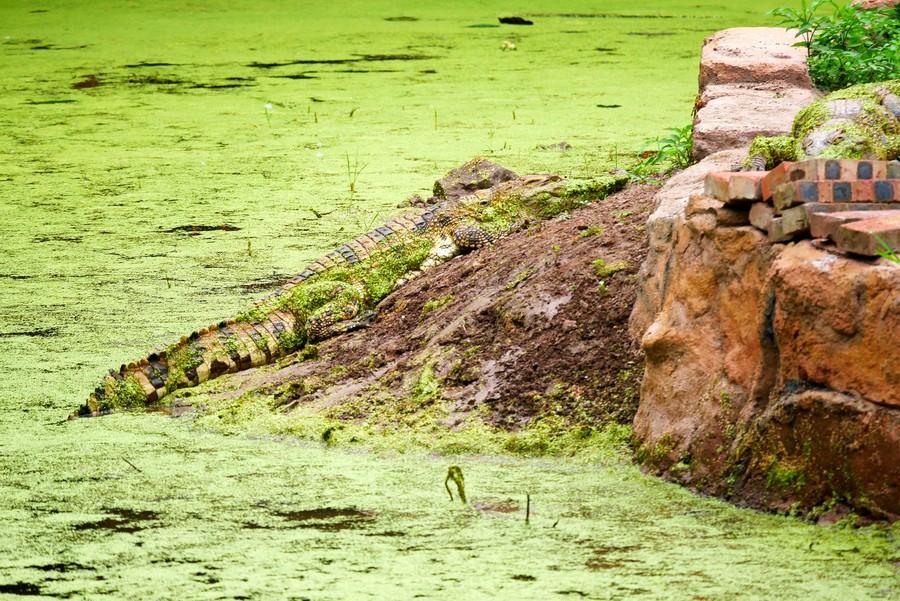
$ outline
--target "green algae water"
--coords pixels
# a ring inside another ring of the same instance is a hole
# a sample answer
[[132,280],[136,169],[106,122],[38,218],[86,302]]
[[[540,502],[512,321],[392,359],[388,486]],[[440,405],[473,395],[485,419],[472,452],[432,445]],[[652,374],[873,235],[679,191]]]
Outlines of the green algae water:
[[[0,595],[101,599],[334,599],[381,598],[890,599],[900,594],[900,550],[895,529],[822,527],[741,510],[641,475],[620,453],[599,462],[395,454],[218,434],[163,415],[116,415],[95,420],[65,421],[103,372],[202,325],[231,315],[326,251],[390,214],[406,195],[427,192],[433,179],[478,153],[522,172],[547,170],[586,178],[629,163],[648,138],[690,121],[701,39],[719,28],[769,23],[764,13],[780,2],[727,3],[692,0],[632,2],[339,2],[0,2],[0,444]],[[442,482],[451,463],[464,469],[471,508],[450,502]],[[497,16],[527,16],[534,26],[499,26]],[[525,494],[532,495],[531,519],[525,523]]]

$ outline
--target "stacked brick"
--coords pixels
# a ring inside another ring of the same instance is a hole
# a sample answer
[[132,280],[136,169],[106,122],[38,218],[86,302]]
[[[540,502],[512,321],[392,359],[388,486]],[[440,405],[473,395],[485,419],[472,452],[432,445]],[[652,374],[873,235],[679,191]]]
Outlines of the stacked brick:
[[815,159],[799,162],[785,162],[769,172],[718,172],[709,174],[705,181],[705,194],[722,203],[719,214],[735,223],[744,213],[750,224],[766,232],[771,242],[783,242],[803,238],[828,239],[842,252],[874,257],[887,246],[900,249],[900,161],[846,160]]

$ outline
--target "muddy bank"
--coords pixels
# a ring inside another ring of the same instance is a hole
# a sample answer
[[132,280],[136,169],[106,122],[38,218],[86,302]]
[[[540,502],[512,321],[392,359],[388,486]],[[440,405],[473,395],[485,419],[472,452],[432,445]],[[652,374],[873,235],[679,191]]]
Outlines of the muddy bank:
[[494,245],[444,263],[400,288],[377,307],[376,318],[369,328],[335,338],[283,360],[279,366],[252,370],[224,378],[198,393],[176,394],[172,410],[220,408],[260,395],[271,398],[269,405],[280,413],[317,412],[342,421],[389,425],[399,420],[411,423],[426,416],[449,429],[471,424],[471,420],[516,431],[540,419],[555,419],[569,426],[599,426],[609,422],[629,424],[635,414],[643,358],[627,335],[627,322],[636,294],[636,270],[646,255],[643,226],[656,188],[637,185],[613,196],[501,240]]

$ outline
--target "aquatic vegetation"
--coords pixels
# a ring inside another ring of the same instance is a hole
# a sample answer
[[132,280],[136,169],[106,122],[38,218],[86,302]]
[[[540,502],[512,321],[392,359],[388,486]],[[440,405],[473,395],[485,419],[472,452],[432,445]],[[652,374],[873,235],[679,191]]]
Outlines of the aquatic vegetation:
[[[583,460],[503,455],[502,439],[474,425],[438,439],[428,432],[401,438],[312,414],[292,421],[270,409],[275,395],[209,403],[210,414],[176,419],[153,413],[121,413],[95,420],[63,421],[104,369],[245,308],[249,296],[274,290],[313,259],[365,229],[348,211],[345,153],[358,153],[369,162],[351,208],[383,218],[411,191],[427,195],[434,177],[487,148],[487,127],[509,145],[489,157],[521,173],[549,171],[587,179],[634,160],[640,141],[689,115],[696,85],[697,50],[703,37],[722,27],[760,24],[761,12],[784,0],[762,0],[757,8],[682,0],[595,3],[536,4],[517,52],[502,52],[503,28],[468,28],[500,13],[492,3],[455,6],[452,20],[442,3],[227,3],[215,8],[163,0],[144,7],[111,3],[5,3],[0,9],[4,70],[0,134],[9,160],[0,165],[0,335],[0,554],[0,593],[82,598],[188,599],[214,597],[346,599],[508,597],[525,600],[572,596],[655,598],[677,591],[697,597],[848,599],[892,596],[896,589],[897,529],[814,527],[796,520],[741,510],[639,474],[620,446],[601,454],[601,433]],[[451,462],[465,471],[468,500],[532,498],[531,526],[525,529],[523,513],[486,516],[449,503],[439,481]],[[239,226],[241,239],[227,229],[166,234],[185,223]],[[574,434],[535,448],[586,449]],[[564,138],[572,144],[567,152],[534,152],[535,146]],[[366,54],[432,56],[415,60],[363,61]],[[626,34],[641,29],[675,34],[650,38]],[[75,89],[92,71],[102,85]],[[302,342],[291,332],[281,341],[292,350]],[[395,72],[343,72],[377,65]],[[258,111],[272,101],[271,127]],[[593,51],[598,44],[616,48],[620,55]],[[654,81],[654,102],[646,102],[647,81]],[[500,456],[465,456],[466,449]],[[107,521],[109,528],[75,527]]]

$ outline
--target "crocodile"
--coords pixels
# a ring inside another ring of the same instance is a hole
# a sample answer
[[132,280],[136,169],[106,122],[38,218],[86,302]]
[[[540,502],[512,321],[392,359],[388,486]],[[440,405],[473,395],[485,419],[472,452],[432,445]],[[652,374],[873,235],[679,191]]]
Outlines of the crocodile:
[[72,417],[95,416],[113,411],[157,404],[167,395],[179,389],[192,387],[226,374],[270,364],[317,342],[369,324],[375,315],[376,305],[393,290],[428,269],[458,255],[490,246],[499,238],[577,206],[589,198],[603,196],[623,186],[627,178],[609,177],[576,186],[556,175],[542,174],[521,177],[484,159],[474,159],[435,183],[434,194],[419,210],[395,218],[312,262],[280,289],[259,300],[237,316],[197,330],[166,347],[109,372]]
[[820,98],[799,112],[794,120],[791,136],[758,137],[753,141],[743,166],[746,170],[761,171],[772,168],[782,161],[795,161],[810,158],[832,158],[890,160],[900,158],[900,79],[852,86]]

